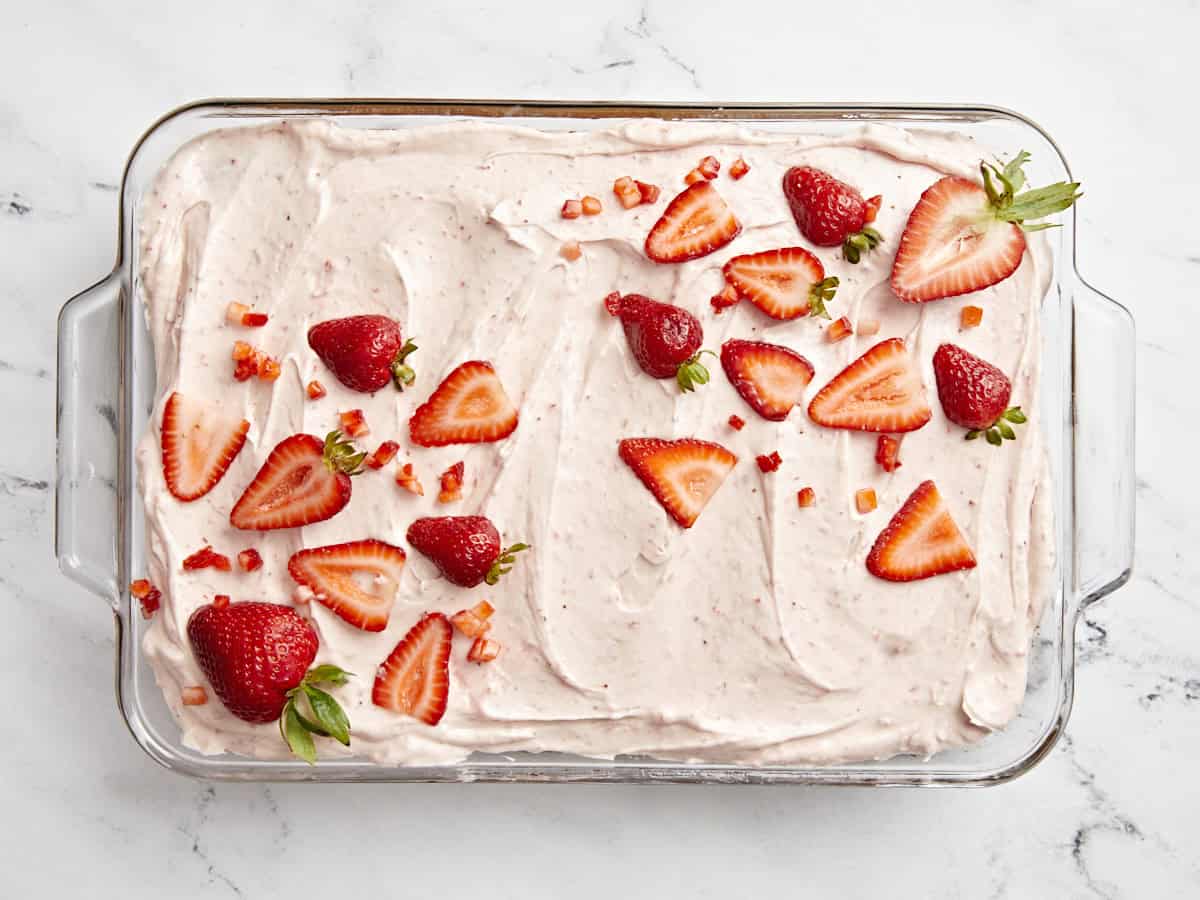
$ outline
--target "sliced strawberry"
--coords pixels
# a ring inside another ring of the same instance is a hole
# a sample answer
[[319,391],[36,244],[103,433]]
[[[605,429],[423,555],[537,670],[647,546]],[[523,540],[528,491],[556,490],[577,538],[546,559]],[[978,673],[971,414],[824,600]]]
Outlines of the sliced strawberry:
[[410,421],[410,432],[413,442],[421,446],[442,446],[451,444],[492,442],[507,438],[518,426],[518,411],[508,397],[500,380],[491,364],[483,361],[469,361],[460,365],[445,378],[428,400],[417,409]]
[[804,392],[814,375],[814,369],[807,359],[789,348],[765,342],[731,339],[722,346],[721,361],[727,377],[744,400],[762,417],[772,421],[782,421],[802,398]]
[[809,314],[829,318],[825,303],[833,298],[839,282],[836,277],[826,278],[822,264],[812,253],[802,247],[786,247],[747,255],[735,256],[726,263],[723,270],[726,280],[734,286],[740,296],[748,300],[772,318],[783,320],[795,319]]
[[622,440],[619,445],[619,455],[677,522],[685,528],[690,528],[723,482],[737,461],[737,456],[718,444],[691,438],[668,440],[653,438],[633,438]]
[[375,539],[368,539],[301,550],[290,558],[287,569],[294,581],[312,590],[314,599],[356,628],[371,632],[381,631],[387,626],[406,558],[402,549]]
[[843,370],[818,392],[809,405],[809,414],[813,421],[825,427],[873,432],[901,433],[915,430],[925,425],[932,416],[918,368],[901,339],[893,338],[877,344]]
[[348,503],[351,495],[350,476],[361,471],[366,454],[357,452],[353,445],[340,441],[340,432],[330,432],[324,443],[313,435],[299,434],[286,438],[275,447],[231,511],[230,520],[234,527],[246,530],[268,530],[301,526],[331,518]]
[[372,692],[372,701],[375,705],[410,716],[432,726],[440,721],[446,709],[449,689],[448,667],[453,631],[449,620],[440,612],[425,615],[401,640],[379,668]]
[[645,252],[650,259],[662,263],[676,263],[700,258],[730,243],[741,231],[741,224],[716,190],[700,175],[701,180],[692,184],[670,202],[662,216],[649,232],[645,242]]
[[975,557],[932,481],[925,481],[919,485],[877,538],[866,560],[867,570],[879,578],[891,581],[911,581],[977,566]]
[[244,445],[250,422],[226,414],[219,405],[203,405],[175,391],[168,399],[163,411],[161,440],[164,476],[169,492],[180,500],[191,501],[205,495],[218,483]]

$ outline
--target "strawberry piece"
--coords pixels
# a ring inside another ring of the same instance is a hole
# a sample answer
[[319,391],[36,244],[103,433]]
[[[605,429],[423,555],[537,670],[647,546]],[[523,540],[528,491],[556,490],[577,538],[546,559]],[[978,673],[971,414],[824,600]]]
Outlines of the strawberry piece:
[[208,701],[208,697],[207,692],[203,686],[193,685],[195,686],[186,686],[181,690],[180,697],[182,704],[186,706],[195,706],[206,705]]
[[474,638],[480,637],[491,628],[490,618],[495,610],[488,601],[483,600],[468,610],[461,610],[453,615],[450,620],[456,629],[466,636]]
[[341,431],[352,438],[363,437],[371,432],[366,422],[363,410],[359,409],[353,409],[339,413],[339,420]]
[[226,322],[233,325],[241,325],[245,316],[250,310],[249,306],[235,301],[228,304],[226,310]]
[[871,574],[888,581],[906,582],[976,567],[975,557],[932,481],[925,481],[919,485],[879,535],[866,559],[866,567]]
[[237,555],[237,559],[239,567],[242,571],[247,572],[255,571],[261,568],[263,563],[260,553],[255,548],[249,548],[241,551]]
[[238,340],[234,342],[231,356],[234,361],[238,362],[249,361],[253,361],[255,354],[253,346],[246,342]]
[[381,469],[397,455],[399,448],[399,444],[391,439],[380,444],[365,460],[365,465],[376,470]]
[[831,324],[826,332],[826,338],[828,342],[835,343],[843,340],[853,334],[853,325],[848,317],[843,316]]
[[282,370],[278,361],[266,355],[262,355],[261,357],[256,359],[258,371],[258,376],[261,380],[270,381],[275,381],[280,377]]
[[423,487],[419,479],[414,473],[414,469],[412,463],[407,463],[396,470],[395,480],[398,485],[407,491],[418,496],[423,496],[424,492]]
[[248,327],[260,327],[265,326],[269,320],[268,314],[249,311],[242,316],[241,325]]
[[905,302],[924,302],[981,290],[1008,278],[1018,268],[1026,246],[1024,232],[1052,227],[1045,223],[1026,225],[1028,221],[1043,218],[1069,208],[1079,198],[1078,183],[1063,182],[1018,194],[1025,181],[1023,166],[1030,154],[1022,151],[1002,169],[981,162],[982,185],[958,176],[943,177],[924,192],[911,213],[902,236],[891,274],[892,291]]
[[634,179],[628,176],[624,176],[614,181],[613,190],[623,208],[629,209],[642,204],[642,193]]
[[709,373],[699,360],[704,351],[699,350],[703,339],[702,326],[692,314],[678,306],[659,302],[638,294],[621,295],[615,292],[605,298],[605,306],[611,315],[619,317],[633,356],[643,371],[655,378],[675,378],[682,392],[688,392],[709,381]]
[[583,213],[582,204],[578,199],[567,199],[564,203],[561,209],[561,217],[565,219],[575,219],[580,217]]
[[447,707],[449,688],[448,666],[452,640],[452,628],[445,616],[437,612],[424,615],[401,640],[379,668],[372,692],[372,702],[377,706],[407,715],[432,726],[441,721]]
[[704,173],[699,168],[695,168],[687,173],[684,178],[685,184],[690,186],[695,184],[704,182],[708,180]]
[[306,393],[310,399],[315,400],[325,397],[327,392],[323,385],[317,379],[309,382],[306,388]]
[[460,460],[446,469],[440,476],[440,491],[437,499],[439,503],[451,503],[462,499],[462,489],[465,473],[465,467],[464,462]]
[[701,159],[696,169],[708,180],[715,179],[719,173],[720,167],[720,161],[714,156],[709,155]]
[[809,166],[798,166],[788,170],[783,177],[783,190],[800,231],[809,240],[818,246],[829,247],[842,245],[844,258],[851,263],[858,263],[862,253],[872,250],[882,241],[882,236],[875,230],[867,226],[868,207],[858,190],[823,171]]
[[136,579],[130,583],[130,593],[133,598],[140,600],[145,598],[153,589],[152,583],[146,579]]
[[932,415],[918,368],[901,339],[891,338],[877,344],[845,368],[820,390],[810,403],[808,411],[813,421],[826,427],[861,431],[899,433],[913,431],[927,424]]
[[226,608],[230,605],[231,599],[229,595],[221,594],[216,594],[213,599],[212,604],[215,609],[222,610]]
[[710,304],[718,315],[724,312],[724,310],[737,304],[741,299],[736,289],[731,284],[726,284],[720,293],[710,298]]
[[495,660],[498,656],[502,646],[496,641],[482,637],[477,637],[473,642],[468,652],[467,661],[478,663],[486,663]]
[[716,190],[701,177],[701,182],[692,184],[670,202],[663,214],[650,231],[645,242],[645,252],[650,259],[662,263],[675,263],[701,258],[730,243],[741,231],[742,226]]
[[340,440],[341,434],[334,430],[323,441],[312,435],[299,434],[286,438],[275,447],[231,511],[230,520],[234,527],[245,530],[268,530],[303,526],[332,517],[349,502],[351,494],[350,476],[361,471],[366,454],[358,452],[353,445]]
[[251,358],[238,360],[235,364],[233,375],[235,379],[240,382],[244,382],[259,374],[259,363],[255,358]]
[[728,174],[734,179],[738,180],[745,176],[750,170],[749,166],[743,158],[739,157],[731,164]]
[[518,411],[508,397],[492,365],[483,361],[469,361],[460,365],[446,377],[426,402],[419,406],[411,418],[409,424],[412,441],[419,446],[432,447],[452,444],[494,442],[508,437],[518,426]]
[[739,416],[735,414],[731,414],[728,420],[729,426],[735,430],[739,431],[743,429],[745,425],[745,421]]
[[939,397],[945,414],[950,421],[969,429],[966,439],[973,439],[983,433],[990,444],[1000,446],[1003,440],[1014,440],[1016,435],[1009,423],[1022,424],[1027,420],[1020,407],[1008,407],[1012,390],[1011,381],[999,368],[953,344],[942,344],[934,354],[933,365]]
[[642,204],[654,204],[659,198],[661,191],[659,186],[639,181],[634,181],[639,191]]
[[804,487],[797,492],[797,500],[799,508],[807,508],[814,505],[816,497],[813,488],[809,487]]
[[868,224],[875,222],[882,204],[882,195],[875,195],[865,200],[865,222]]
[[228,557],[215,551],[209,544],[188,556],[183,560],[182,567],[184,571],[195,571],[207,568],[213,568],[225,572],[231,571],[232,565]]
[[500,534],[490,520],[481,516],[420,517],[410,525],[406,534],[409,544],[432,561],[448,581],[461,587],[473,587],[484,582],[494,586],[504,574],[511,570],[516,554],[530,548],[527,544],[517,543],[501,550]]
[[774,451],[768,455],[760,455],[756,456],[756,462],[761,472],[765,474],[772,473],[779,469],[782,463],[782,458],[778,451]]
[[322,322],[310,328],[307,336],[309,345],[343,385],[357,392],[374,393],[391,382],[401,391],[415,380],[415,371],[406,363],[407,357],[418,348],[411,340],[403,343],[399,324],[383,315],[359,315]]
[[561,257],[572,262],[578,260],[582,255],[582,250],[580,244],[576,241],[568,241],[561,246],[559,252]]
[[877,508],[877,498],[875,490],[871,488],[858,489],[855,493],[855,504],[857,512],[864,515],[872,511]]
[[678,524],[690,529],[737,462],[737,456],[718,444],[691,438],[668,440],[653,438],[633,438],[622,440],[619,445],[619,455]]
[[143,618],[150,619],[161,606],[161,593],[152,583],[145,579],[139,579],[132,582],[130,586],[130,592],[132,597],[140,602]]
[[878,437],[875,460],[885,472],[893,472],[902,465],[899,459],[899,441],[890,435],[882,434]]
[[861,337],[867,337],[877,335],[881,328],[881,323],[875,319],[862,319],[858,321],[857,332]]
[[730,382],[744,400],[763,418],[773,421],[783,421],[801,399],[814,374],[814,369],[807,359],[789,348],[765,342],[731,339],[722,346],[721,355],[722,366]]
[[244,445],[249,426],[249,421],[229,415],[218,406],[204,405],[174,391],[164,406],[161,430],[162,464],[167,488],[174,497],[186,502],[204,496],[219,482]]
[[732,257],[724,266],[724,276],[740,296],[748,300],[769,316],[776,319],[789,320],[808,315],[830,318],[825,303],[833,299],[840,281],[835,277],[826,278],[821,262],[807,250],[797,246]]
[[289,559],[288,570],[294,582],[312,590],[314,599],[354,627],[370,632],[382,631],[387,625],[406,559],[405,550],[378,540],[367,539],[300,550]]
[[983,317],[983,308],[972,305],[967,305],[962,308],[960,315],[960,325],[961,329],[967,329],[977,327],[981,324]]
[[588,216],[599,215],[602,211],[602,205],[600,200],[593,196],[584,196],[581,201],[581,207],[583,215]]

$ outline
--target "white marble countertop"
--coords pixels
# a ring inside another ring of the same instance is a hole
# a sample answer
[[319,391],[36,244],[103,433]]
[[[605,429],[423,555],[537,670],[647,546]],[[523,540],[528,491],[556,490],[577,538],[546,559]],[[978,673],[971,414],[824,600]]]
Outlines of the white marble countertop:
[[[7,624],[0,632],[0,665],[12,702],[0,721],[1,868],[11,896],[335,896],[639,897],[676,895],[687,882],[689,896],[1176,897],[1200,895],[1195,754],[1200,745],[1200,612],[1189,583],[1200,574],[1195,455],[1197,413],[1187,336],[1200,333],[1200,230],[1193,220],[1200,184],[1193,88],[1200,83],[1200,10],[1194,0],[1172,0],[1133,16],[1125,3],[1015,1],[1005,10],[958,2],[812,6],[744,0],[720,7],[620,0],[583,7],[558,2],[429,4],[283,3],[45,2],[6,6],[0,80],[0,387],[9,429],[0,453],[0,592]],[[954,791],[657,787],[205,785],[160,771],[130,741],[112,702],[112,622],[105,606],[58,575],[51,551],[55,317],[64,300],[111,269],[115,245],[116,184],[131,143],[159,114],[187,100],[215,96],[490,96],[579,99],[979,101],[1018,109],[1043,124],[1063,148],[1088,193],[1079,210],[1079,268],[1094,284],[1131,306],[1138,321],[1138,551],[1133,583],[1088,612],[1082,625],[1076,704],[1066,737],[1036,770],[1006,787]]]

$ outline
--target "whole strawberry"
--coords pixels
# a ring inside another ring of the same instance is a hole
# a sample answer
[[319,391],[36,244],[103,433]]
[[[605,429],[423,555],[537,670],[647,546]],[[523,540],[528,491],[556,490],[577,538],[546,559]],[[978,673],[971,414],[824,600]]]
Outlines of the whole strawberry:
[[344,386],[356,391],[372,394],[392,382],[401,390],[414,381],[415,373],[404,361],[417,347],[411,340],[403,344],[399,324],[383,315],[360,315],[326,321],[310,327],[308,334],[309,345]]
[[975,439],[983,432],[990,443],[998,447],[1004,439],[1015,439],[1015,434],[1009,423],[1023,424],[1027,419],[1019,407],[1008,407],[1012,390],[1011,382],[1005,374],[995,366],[953,344],[942,344],[934,354],[933,364],[939,398],[948,420],[969,429],[966,439]]
[[841,245],[847,262],[858,263],[862,253],[873,249],[883,240],[879,232],[869,226],[880,204],[879,196],[865,201],[858,190],[823,171],[809,166],[799,166],[788,169],[783,178],[783,190],[800,231],[814,245],[828,247]]
[[485,581],[490,585],[496,584],[501,576],[512,568],[515,554],[529,548],[527,544],[517,543],[502,549],[499,533],[491,521],[483,516],[422,517],[411,524],[407,532],[407,540],[411,546],[434,562],[447,580],[461,587],[473,587]]
[[709,372],[698,360],[702,352],[703,331],[699,322],[691,313],[677,306],[659,302],[638,294],[621,295],[615,291],[603,301],[609,314],[620,318],[633,356],[644,371],[655,378],[676,378],[681,390],[687,392],[709,381]]

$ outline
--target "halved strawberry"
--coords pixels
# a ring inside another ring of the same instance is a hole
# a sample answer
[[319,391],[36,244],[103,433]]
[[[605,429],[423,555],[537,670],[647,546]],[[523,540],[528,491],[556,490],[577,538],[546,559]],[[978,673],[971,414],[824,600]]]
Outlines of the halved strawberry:
[[677,523],[686,528],[690,528],[737,462],[737,456],[718,444],[691,438],[672,440],[653,438],[633,438],[622,440],[619,445],[619,455],[653,494]]
[[812,253],[802,247],[786,247],[747,255],[735,256],[726,263],[723,270],[726,280],[734,286],[740,296],[748,300],[769,316],[783,320],[795,319],[809,314],[829,318],[825,303],[833,298],[839,282],[836,277],[826,278],[822,264]]
[[1022,167],[1029,157],[1023,150],[1001,170],[987,163],[981,163],[982,184],[957,176],[945,176],[925,191],[911,213],[900,241],[891,276],[892,291],[904,302],[924,302],[981,290],[1007,278],[1018,268],[1026,246],[1024,232],[1048,228],[1049,224],[1025,225],[1026,220],[1038,219],[1066,209],[1078,198],[1078,183],[1063,182],[1018,194],[1025,181]]
[[917,580],[958,570],[974,568],[977,563],[974,555],[942,499],[933,481],[925,481],[919,485],[877,538],[866,560],[867,570],[881,579],[900,582]]
[[352,444],[340,441],[340,433],[334,430],[323,441],[313,435],[299,434],[286,438],[275,447],[231,511],[230,520],[234,527],[246,530],[268,530],[301,526],[331,518],[348,503],[351,495],[350,476],[361,471],[366,454],[358,452]]
[[313,598],[353,626],[369,632],[381,631],[386,627],[407,556],[401,548],[371,538],[344,543],[300,550],[289,559],[288,570],[294,581],[312,590]]
[[913,431],[927,424],[932,414],[918,368],[902,339],[892,338],[877,344],[845,368],[820,390],[810,403],[808,411],[813,421],[825,427],[873,432],[899,433]]
[[518,411],[508,397],[492,365],[484,361],[469,361],[460,365],[447,376],[424,404],[417,408],[409,422],[412,441],[421,446],[442,446],[451,444],[493,442],[508,437],[518,426]]
[[761,416],[771,421],[782,421],[802,398],[804,392],[814,375],[814,369],[807,359],[789,348],[765,342],[731,339],[722,346],[721,361],[727,377],[744,400]]
[[161,437],[162,458],[165,481],[171,494],[180,500],[191,501],[205,495],[218,483],[244,445],[249,426],[249,421],[228,415],[219,404],[203,405],[175,391],[168,399],[163,410]]
[[375,705],[410,716],[432,726],[441,720],[447,705],[449,686],[448,666],[453,633],[451,624],[442,613],[428,613],[404,636],[378,670],[372,693],[372,701]]
[[692,184],[671,201],[646,238],[645,251],[648,258],[661,263],[676,263],[700,258],[730,243],[741,231],[741,224],[715,188],[705,180]]

